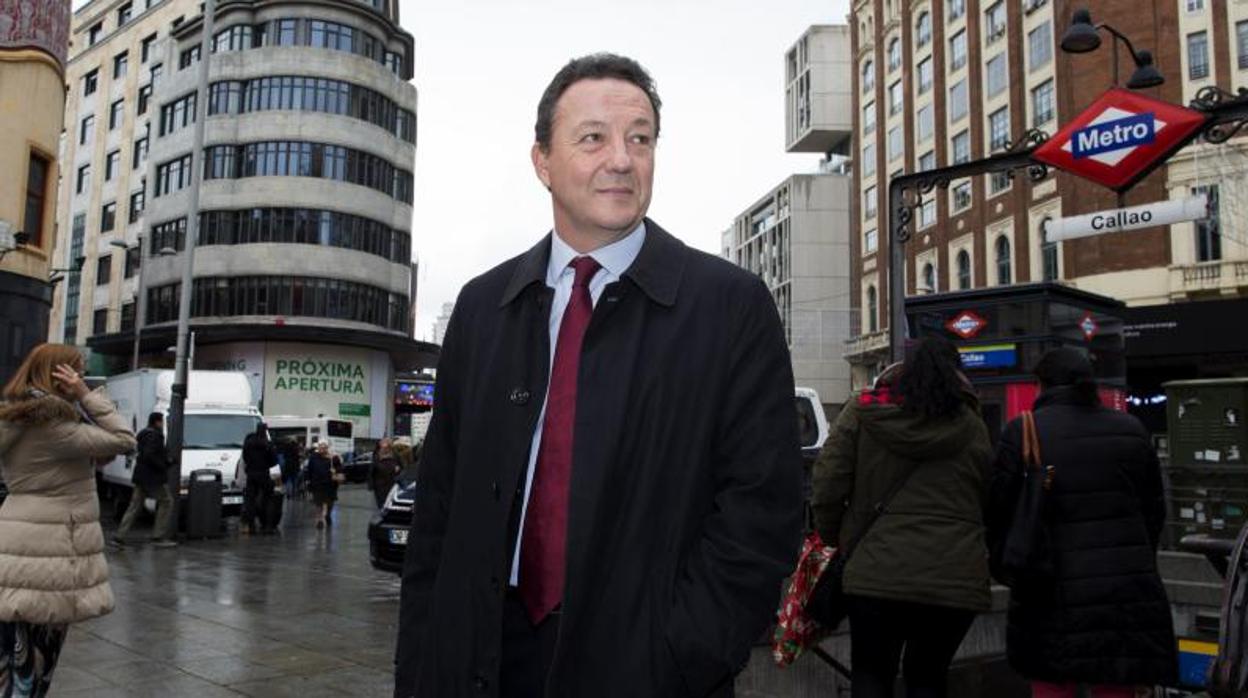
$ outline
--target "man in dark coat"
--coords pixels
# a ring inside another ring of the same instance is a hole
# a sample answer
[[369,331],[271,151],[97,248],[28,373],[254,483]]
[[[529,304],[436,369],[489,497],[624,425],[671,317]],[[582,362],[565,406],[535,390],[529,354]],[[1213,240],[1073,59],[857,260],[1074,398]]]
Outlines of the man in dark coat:
[[[1073,683],[1114,687],[1127,696],[1132,685],[1172,684],[1177,672],[1176,648],[1169,602],[1157,568],[1156,551],[1166,515],[1160,468],[1147,431],[1135,417],[1101,407],[1089,359],[1076,349],[1064,348],[1047,353],[1035,370],[1043,389],[1034,409],[1043,464],[1055,467],[1052,489],[1046,493],[1047,521],[1053,549],[1053,579],[1035,575],[1018,579],[1012,586],[1007,632],[1007,650],[1011,666],[1025,677],[1045,684],[1037,695],[1075,695]],[[1021,419],[1006,426],[999,446],[989,505],[990,547],[998,558],[1022,486]]]
[[649,75],[633,60],[602,53],[572,61],[558,73],[541,100],[532,157],[538,177],[552,194],[555,231],[529,250],[464,286],[445,335],[438,371],[437,401],[423,449],[403,579],[395,696],[607,697],[732,696],[734,675],[747,664],[751,646],[773,618],[784,577],[792,571],[800,545],[802,471],[789,355],[774,301],[762,281],[723,260],[692,250],[647,218],[660,106]]
[[264,519],[264,507],[269,497],[273,496],[274,486],[271,470],[277,463],[277,452],[268,435],[267,426],[261,422],[254,432],[246,437],[243,446],[243,457],[246,482],[241,523],[253,534],[256,529],[255,523],[258,518],[265,532],[272,532],[272,523]]
[[155,547],[174,547],[173,533],[170,529],[172,502],[168,473],[170,466],[163,433],[164,419],[162,413],[154,412],[148,416],[147,427],[136,436],[137,450],[132,478],[133,486],[130,503],[112,540],[113,547],[122,547],[135,521],[147,498],[156,500],[156,518],[152,535],[152,542]]

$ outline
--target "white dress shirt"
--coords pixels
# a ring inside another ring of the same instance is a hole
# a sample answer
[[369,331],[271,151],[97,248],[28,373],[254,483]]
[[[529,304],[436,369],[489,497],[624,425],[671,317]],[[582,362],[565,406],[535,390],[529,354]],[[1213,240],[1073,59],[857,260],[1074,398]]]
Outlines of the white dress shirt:
[[[551,235],[551,250],[545,283],[554,290],[549,320],[550,354],[549,360],[552,368],[562,318],[572,294],[575,272],[569,265],[579,254],[560,238],[557,230]],[[591,299],[595,306],[605,287],[621,278],[637,257],[644,243],[646,233],[644,221],[624,238],[588,254],[602,267],[592,278],[589,284]],[[545,398],[533,436],[525,482],[520,523],[510,578],[510,586],[518,586],[521,547],[530,493],[537,462],[546,408]]]

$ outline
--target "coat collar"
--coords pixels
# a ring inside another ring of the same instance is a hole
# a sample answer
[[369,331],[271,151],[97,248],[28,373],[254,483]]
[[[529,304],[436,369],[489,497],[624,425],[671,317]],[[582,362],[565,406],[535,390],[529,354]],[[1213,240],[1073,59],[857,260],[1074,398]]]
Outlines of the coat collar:
[[[675,305],[685,261],[686,246],[648,218],[644,220],[646,227],[646,239],[636,259],[622,277],[632,279],[655,303],[668,307]],[[551,247],[551,234],[547,235],[520,258],[500,300],[500,308],[512,303],[523,290],[534,284],[545,282]]]

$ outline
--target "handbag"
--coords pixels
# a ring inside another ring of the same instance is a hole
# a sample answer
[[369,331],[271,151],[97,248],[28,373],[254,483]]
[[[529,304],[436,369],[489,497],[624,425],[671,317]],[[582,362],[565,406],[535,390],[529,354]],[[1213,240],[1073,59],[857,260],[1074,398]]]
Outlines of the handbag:
[[840,550],[835,551],[814,588],[806,606],[807,613],[810,617],[829,631],[835,630],[848,614],[848,606],[843,584],[845,569],[855,549],[886,510],[888,505],[919,467],[913,466],[896,481],[885,495],[874,507],[870,515],[856,535]]
[[1004,537],[1000,559],[1000,571],[1004,582],[1011,587],[1019,580],[1051,577],[1054,569],[1052,548],[1047,520],[1047,509],[1055,473],[1055,466],[1043,464],[1034,413],[1026,411],[1021,414],[1022,436],[1023,480],[1009,526]]
[[835,553],[833,548],[824,544],[817,532],[811,531],[805,538],[796,569],[790,579],[779,609],[772,640],[772,656],[777,666],[786,667],[798,658],[805,649],[816,645],[831,632],[810,617],[806,609],[815,586]]

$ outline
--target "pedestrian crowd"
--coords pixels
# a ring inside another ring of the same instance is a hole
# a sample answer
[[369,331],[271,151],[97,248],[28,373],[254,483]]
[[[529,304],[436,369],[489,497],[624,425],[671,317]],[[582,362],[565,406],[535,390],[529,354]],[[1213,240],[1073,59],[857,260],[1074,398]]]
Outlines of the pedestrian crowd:
[[[608,53],[572,59],[541,95],[530,155],[538,179],[551,196],[554,225],[531,249],[465,285],[447,327],[438,369],[437,400],[418,459],[408,443],[379,442],[370,483],[380,507],[393,484],[418,474],[402,579],[394,696],[728,697],[756,642],[774,618],[783,583],[799,566],[803,522],[802,471],[791,361],[773,295],[756,275],[687,246],[648,218],[661,104],[652,77],[635,60]],[[1155,556],[1164,515],[1159,465],[1145,430],[1135,418],[1101,407],[1089,358],[1074,349],[1054,349],[1034,368],[1041,390],[1033,410],[1008,423],[995,449],[954,346],[928,337],[841,410],[813,470],[813,537],[837,548],[809,599],[809,610],[831,626],[850,621],[853,698],[891,697],[900,670],[909,698],[945,697],[949,666],[978,614],[990,609],[993,577],[1011,587],[1006,649],[1011,666],[1031,682],[1033,698],[1129,697],[1137,686],[1172,682],[1176,669],[1174,631]],[[158,500],[157,541],[168,538],[167,460],[156,415],[137,439],[103,392],[86,390],[82,358],[72,346],[36,347],[4,390],[0,414],[0,459],[10,495],[0,509],[0,695],[44,695],[68,626],[112,610],[92,464],[139,448],[135,498]],[[273,477],[283,481],[287,496],[307,490],[319,529],[331,520],[344,465],[328,444],[273,443],[262,424],[244,443],[245,528],[265,531],[281,513]]]

